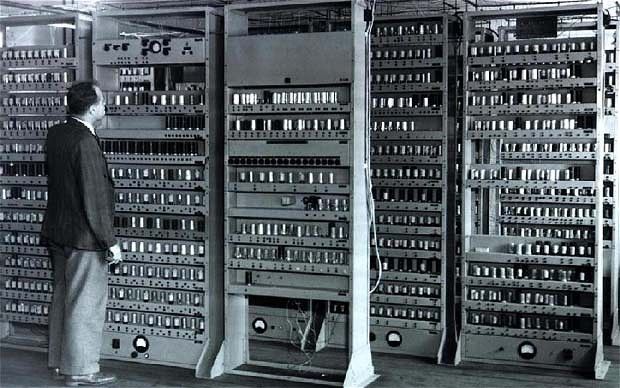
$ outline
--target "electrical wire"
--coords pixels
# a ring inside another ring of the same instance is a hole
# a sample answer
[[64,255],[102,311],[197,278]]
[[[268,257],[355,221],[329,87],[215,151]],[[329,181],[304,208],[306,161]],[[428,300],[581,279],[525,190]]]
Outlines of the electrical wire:
[[[311,321],[313,315],[308,315],[308,313],[301,304],[299,300],[288,299],[287,304],[285,309],[286,313],[286,320],[289,327],[289,344],[295,349],[301,351],[306,359],[304,362],[295,365],[291,365],[286,369],[301,372],[302,368],[311,366],[317,353],[316,348],[317,333]],[[304,336],[307,336],[306,330],[302,330],[302,326],[300,324],[300,317],[304,327],[309,328],[314,342],[315,342],[315,350],[303,350],[303,342]],[[333,336],[334,335],[337,321],[336,323],[335,321],[325,339],[325,343],[328,344]],[[291,302],[295,302],[297,309],[295,317],[292,317],[289,312],[291,308]],[[327,325],[329,327],[329,319],[330,313],[326,313]],[[294,338],[293,333],[297,332],[299,338]],[[290,350],[286,353],[292,358],[292,354]],[[291,322],[291,318],[295,319],[295,323]],[[299,341],[299,346],[296,341]]]
[[[289,344],[295,349],[301,351],[306,359],[306,361],[296,365],[291,365],[287,368],[290,370],[300,371],[305,366],[310,366],[312,363],[313,355],[308,355],[309,352],[305,351],[303,348],[301,340],[303,340],[303,334],[300,339],[299,337],[300,345],[295,342],[297,339],[293,338],[293,334],[296,330],[299,335],[302,331],[299,322],[299,318],[297,317],[295,318],[296,322],[296,329],[294,326],[289,315],[289,310],[292,300],[288,298],[287,303],[285,310],[286,312],[286,320],[289,326]],[[304,323],[307,319],[306,316],[302,309],[298,300],[294,302],[297,304],[297,316],[301,312],[304,318]],[[290,349],[288,353],[290,357],[291,355]]]

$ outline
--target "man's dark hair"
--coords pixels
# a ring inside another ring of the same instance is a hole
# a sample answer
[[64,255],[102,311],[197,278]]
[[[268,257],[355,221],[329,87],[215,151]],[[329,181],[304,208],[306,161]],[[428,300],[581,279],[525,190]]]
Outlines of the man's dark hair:
[[81,115],[87,112],[88,108],[98,101],[95,89],[95,86],[99,86],[96,81],[80,81],[72,84],[72,85],[68,90],[67,98],[68,110],[69,115]]

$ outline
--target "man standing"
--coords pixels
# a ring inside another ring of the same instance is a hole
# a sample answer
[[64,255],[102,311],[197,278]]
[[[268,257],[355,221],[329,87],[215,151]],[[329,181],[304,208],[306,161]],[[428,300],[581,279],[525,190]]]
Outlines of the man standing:
[[66,386],[99,385],[115,382],[115,376],[101,373],[99,369],[99,359],[107,298],[107,265],[121,261],[121,251],[114,234],[113,220],[114,212],[114,189],[95,130],[105,117],[105,105],[102,93],[96,82],[78,82],[71,85],[67,95],[69,117],[65,123],[59,124],[49,129],[46,144],[48,171],[48,204],[42,228],[42,238],[48,242],[54,268],[54,293],[50,310],[49,329],[49,356],[48,365],[55,377],[60,380],[64,375]]

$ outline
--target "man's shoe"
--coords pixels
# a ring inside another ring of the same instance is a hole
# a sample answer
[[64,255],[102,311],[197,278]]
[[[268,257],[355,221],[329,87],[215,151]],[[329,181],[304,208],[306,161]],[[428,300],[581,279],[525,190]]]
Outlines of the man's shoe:
[[65,378],[65,385],[68,386],[81,386],[79,385],[90,386],[103,385],[113,383],[117,380],[115,375],[109,374],[105,374],[101,372],[88,375],[67,375]]
[[62,380],[64,379],[64,375],[61,374],[59,368],[48,368],[53,379],[56,380]]

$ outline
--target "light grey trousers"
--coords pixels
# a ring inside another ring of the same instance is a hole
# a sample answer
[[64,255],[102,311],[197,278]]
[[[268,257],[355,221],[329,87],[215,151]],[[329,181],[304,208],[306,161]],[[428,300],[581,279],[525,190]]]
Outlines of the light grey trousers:
[[99,372],[99,363],[107,297],[107,262],[104,258],[104,252],[88,251],[52,245],[50,249],[54,267],[54,292],[50,309],[49,332],[48,366],[52,368],[60,368],[60,373],[67,375],[85,375]]

